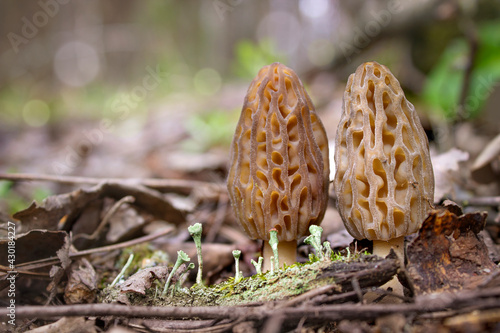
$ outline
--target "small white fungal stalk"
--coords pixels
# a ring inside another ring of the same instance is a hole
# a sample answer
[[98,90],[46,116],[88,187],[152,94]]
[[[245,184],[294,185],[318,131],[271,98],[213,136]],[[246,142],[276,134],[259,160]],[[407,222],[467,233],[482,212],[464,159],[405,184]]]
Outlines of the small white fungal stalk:
[[179,291],[177,290],[181,290],[181,287],[183,283],[186,279],[186,277],[189,273],[189,271],[195,268],[195,264],[190,262],[186,269],[179,277],[175,285],[175,288],[172,289],[171,295],[173,296],[174,290]]
[[239,269],[239,259],[241,255],[241,251],[239,250],[233,250],[232,253],[235,259],[235,280],[234,278],[235,283],[237,283],[241,280],[242,276],[242,274]]
[[323,248],[325,249],[324,258],[328,260],[331,260],[332,252],[331,245],[329,241],[325,241],[323,244]]
[[194,241],[196,246],[197,251],[198,267],[198,271],[196,279],[196,284],[201,285],[203,285],[202,278],[203,263],[202,256],[201,244],[202,228],[202,224],[198,223],[195,223],[195,224],[188,227],[188,230]]
[[273,229],[270,230],[270,235],[269,244],[272,250],[274,259],[274,260],[271,261],[272,266],[274,263],[274,268],[276,268],[276,270],[279,270],[279,261],[278,246],[279,242],[278,238],[278,234],[277,230],[273,228]]
[[172,278],[174,274],[181,265],[190,261],[189,257],[186,253],[181,250],[177,251],[178,256],[176,262],[173,267],[166,281],[164,289],[162,293],[162,297],[164,297],[165,296],[169,286]]
[[134,257],[134,254],[130,254],[130,255],[126,263],[120,272],[117,276],[113,281],[110,286],[111,287],[113,287],[123,276],[126,270],[128,269],[132,262]]
[[311,225],[309,228],[311,235],[307,237],[304,241],[304,243],[311,245],[315,250],[316,254],[320,259],[324,259],[323,246],[322,248],[321,241],[321,237],[323,230],[321,227],[315,225]]
[[254,266],[256,270],[257,274],[262,274],[262,269],[263,257],[259,257],[258,260],[258,262],[256,262],[252,259],[251,258],[251,262]]

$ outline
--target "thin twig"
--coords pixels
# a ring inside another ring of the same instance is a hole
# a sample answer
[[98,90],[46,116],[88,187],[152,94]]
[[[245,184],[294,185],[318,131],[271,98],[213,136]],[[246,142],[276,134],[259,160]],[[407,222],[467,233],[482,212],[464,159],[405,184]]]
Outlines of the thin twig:
[[194,188],[203,187],[208,187],[214,191],[225,192],[226,190],[224,185],[215,183],[191,180],[177,179],[136,178],[102,178],[88,177],[66,176],[43,175],[27,174],[22,173],[14,174],[10,174],[0,173],[0,180],[23,181],[45,181],[69,184],[83,184],[96,185],[104,182],[124,184],[129,185],[133,185],[137,184],[163,191],[184,192],[190,193]]
[[[357,292],[353,290],[354,291],[343,292],[345,293],[340,294],[336,294],[329,296],[325,295],[320,298],[318,297],[313,300],[312,304],[315,305],[334,303],[338,303],[345,302],[351,299],[354,301],[359,299]],[[365,288],[360,291],[364,292],[368,289],[366,288]]]
[[271,333],[278,332],[282,331],[282,326],[285,319],[285,315],[280,313],[276,313],[276,315],[270,316],[268,316],[262,330],[263,333]]
[[[16,264],[16,273],[20,275],[26,276],[30,276],[40,278],[47,278],[49,277],[49,273],[34,272],[27,270],[19,270]],[[8,267],[9,266],[0,265],[0,271],[5,272],[12,270]],[[3,277],[3,275],[0,275],[0,277]]]
[[[92,254],[104,252],[109,252],[127,247],[133,246],[144,242],[148,242],[165,235],[173,231],[175,227],[167,227],[157,233],[148,235],[131,240],[116,244],[74,252],[70,252],[69,257],[73,259],[85,256]],[[51,257],[42,259],[23,263],[16,265],[16,268],[24,268],[24,270],[31,270],[56,264],[61,260],[57,257]]]
[[205,241],[207,243],[212,243],[215,239],[219,233],[224,221],[227,210],[228,204],[228,200],[229,200],[227,196],[220,196],[219,194],[219,199],[217,203],[217,207],[215,212],[215,216],[213,218],[212,225],[207,234]]
[[[417,303],[391,304],[342,304],[305,307],[294,307],[273,309],[266,306],[245,308],[241,307],[188,307],[130,306],[115,304],[84,304],[60,306],[16,306],[16,318],[31,318],[35,316],[41,319],[45,319],[66,316],[113,316],[133,318],[161,318],[182,319],[186,318],[209,319],[237,319],[244,316],[247,320],[261,321],[267,318],[281,315],[289,322],[297,322],[304,316],[311,320],[321,321],[326,320],[332,321],[344,319],[359,319],[363,320],[376,318],[385,315],[396,313],[403,314],[414,314],[461,309],[473,306],[475,310],[500,308],[500,288],[490,288],[489,290],[471,291],[465,291],[457,293],[444,293],[440,295],[428,295],[420,297]],[[7,316],[8,310],[4,306],[0,311],[0,316]]]
[[359,284],[358,278],[355,275],[351,281],[352,286],[354,291],[355,291],[359,301],[362,302],[363,302],[363,294]]
[[116,212],[124,203],[133,203],[136,199],[132,196],[129,195],[122,198],[115,203],[106,213],[104,217],[99,225],[91,235],[83,234],[78,234],[74,236],[74,239],[83,238],[90,240],[92,240],[96,239],[107,224],[110,219]]
[[408,297],[380,288],[373,289],[372,287],[372,292],[381,295],[373,302],[377,302],[381,300],[387,296],[393,297],[394,298],[398,298],[405,302],[411,302],[413,299],[410,297]]
[[306,320],[306,317],[302,317],[299,322],[295,330],[293,331],[298,332],[302,332],[302,329],[304,324]]
[[291,307],[309,300],[319,295],[325,295],[332,291],[337,291],[341,288],[339,285],[333,284],[332,285],[328,285],[321,287],[313,289],[287,301],[278,304],[275,308],[278,308]]

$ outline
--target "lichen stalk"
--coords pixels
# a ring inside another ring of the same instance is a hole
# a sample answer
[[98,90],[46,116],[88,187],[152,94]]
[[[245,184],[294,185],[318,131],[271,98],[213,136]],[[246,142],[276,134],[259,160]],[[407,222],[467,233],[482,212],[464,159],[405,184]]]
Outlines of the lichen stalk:
[[235,259],[235,281],[236,283],[240,281],[242,277],[239,268],[239,259],[241,255],[241,251],[239,250],[233,250],[232,252],[233,256]]
[[262,274],[262,269],[263,257],[259,257],[257,262],[256,262],[252,259],[251,258],[251,262],[254,266],[257,274]]
[[195,268],[195,264],[193,263],[189,263],[188,267],[186,269],[180,276],[171,292],[171,296],[175,295],[174,294],[174,291],[178,291],[181,289],[182,285],[185,281],[190,270],[194,269]]
[[329,241],[325,241],[323,244],[323,248],[325,249],[324,259],[331,260],[332,252],[331,245]]
[[197,252],[198,266],[198,270],[196,280],[196,284],[201,285],[203,285],[202,279],[203,263],[202,257],[201,242],[202,230],[202,226],[200,223],[196,223],[193,225],[188,227],[188,230],[194,241],[196,246]]
[[274,267],[277,269],[279,269],[280,265],[279,264],[279,257],[278,246],[279,242],[278,237],[278,233],[276,229],[271,229],[270,232],[270,236],[269,245],[270,245],[273,252],[274,260]]
[[179,267],[181,265],[190,261],[189,257],[186,253],[181,250],[180,250],[176,253],[178,254],[176,262],[173,267],[166,281],[164,289],[162,293],[162,297],[164,297],[165,296],[173,276]]
[[130,254],[130,255],[126,263],[120,272],[117,276],[113,281],[110,286],[111,287],[113,287],[121,278],[124,274],[125,272],[130,266],[133,260],[134,256],[134,254]]
[[323,230],[321,227],[315,225],[311,225],[309,229],[311,235],[307,237],[304,241],[307,244],[312,245],[315,250],[316,254],[318,258],[323,259],[324,257],[323,251],[321,243],[321,237]]

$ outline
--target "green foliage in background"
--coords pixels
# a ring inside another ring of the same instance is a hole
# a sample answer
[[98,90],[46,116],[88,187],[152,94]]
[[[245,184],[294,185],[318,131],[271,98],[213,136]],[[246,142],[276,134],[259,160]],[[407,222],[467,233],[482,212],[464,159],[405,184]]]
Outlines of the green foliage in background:
[[225,111],[221,110],[211,110],[194,116],[189,119],[186,125],[186,129],[190,134],[191,138],[183,143],[184,150],[193,151],[206,151],[213,147],[220,146],[228,149],[233,137],[235,128],[240,114],[239,110],[229,110]]
[[269,40],[264,40],[258,43],[247,40],[243,40],[238,42],[235,48],[235,56],[236,60],[233,64],[233,72],[239,77],[247,79],[253,79],[261,68],[266,65],[276,62],[280,62],[286,64],[286,56],[276,51],[271,41]]
[[461,115],[464,119],[473,118],[478,115],[493,90],[493,86],[500,80],[500,22],[481,25],[478,29],[478,35],[479,45],[472,73],[468,95],[465,101],[465,106],[462,115],[458,114],[458,104],[463,83],[465,70],[470,52],[468,42],[463,38],[454,40],[448,46],[438,62],[429,74],[424,87],[423,97],[429,106],[449,120],[454,120]]
[[10,181],[0,181],[0,204],[7,206],[7,212],[11,215],[27,208],[33,200],[39,203],[47,197],[51,195],[50,191],[44,188],[38,187],[33,189],[32,193],[28,193],[24,196],[20,195],[14,188],[14,183]]

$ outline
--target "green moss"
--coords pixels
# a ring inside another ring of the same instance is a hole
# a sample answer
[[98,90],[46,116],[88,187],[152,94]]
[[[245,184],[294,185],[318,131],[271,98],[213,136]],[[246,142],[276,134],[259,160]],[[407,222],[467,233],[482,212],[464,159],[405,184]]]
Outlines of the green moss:
[[[332,253],[330,259],[321,260],[315,255],[311,255],[311,261],[304,263],[296,263],[290,266],[283,265],[283,268],[274,273],[268,272],[264,274],[258,274],[235,281],[234,276],[226,281],[212,286],[205,286],[196,284],[190,288],[180,288],[161,297],[161,284],[158,280],[154,287],[146,291],[146,295],[141,295],[128,293],[127,296],[130,303],[134,305],[177,306],[233,306],[256,302],[274,301],[294,297],[316,288],[327,285],[335,284],[334,278],[323,278],[319,275],[331,265],[344,265],[360,261],[362,256],[367,254],[367,252],[351,254],[348,250],[345,256],[338,253]],[[124,297],[119,291],[120,287],[106,288],[101,292],[100,299],[104,302],[111,302],[119,296]]]
[[[207,287],[196,285],[189,289],[185,288],[175,291],[172,295],[168,294],[162,297],[160,292],[152,288],[147,291],[145,295],[127,294],[130,303],[136,305],[179,306],[225,306],[238,305],[255,302],[262,302],[280,300],[299,295],[312,289],[335,282],[331,279],[318,279],[318,275],[324,267],[331,265],[331,261],[317,261],[313,263],[295,264],[273,273],[259,274],[244,278],[236,283],[233,277],[222,283]],[[108,287],[102,291],[100,299],[104,302],[110,302],[120,295],[118,285],[112,288]]]

